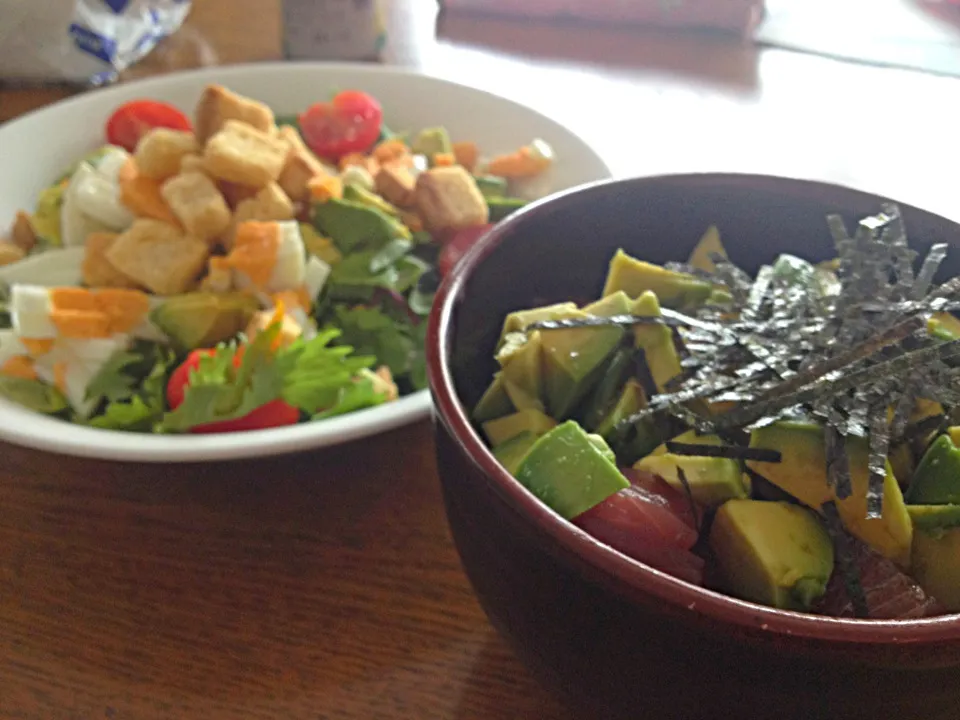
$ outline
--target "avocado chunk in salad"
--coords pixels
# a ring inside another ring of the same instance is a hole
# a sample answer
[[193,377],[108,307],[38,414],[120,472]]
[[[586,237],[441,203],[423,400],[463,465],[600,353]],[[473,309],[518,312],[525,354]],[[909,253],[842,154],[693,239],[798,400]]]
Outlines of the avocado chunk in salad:
[[[546,504],[611,548],[681,579],[757,603],[797,611],[867,619],[915,618],[960,610],[960,430],[947,424],[957,409],[953,370],[960,357],[955,282],[938,285],[928,279],[941,250],[917,261],[926,271],[904,265],[902,227],[896,207],[886,205],[880,214],[863,219],[854,236],[832,215],[827,224],[835,239],[837,259],[816,263],[783,252],[751,276],[728,258],[717,226],[700,236],[688,261],[660,267],[618,251],[597,300],[583,304],[564,302],[507,313],[493,354],[503,362],[474,413],[507,470]],[[956,301],[944,311],[946,296]]]
[[710,531],[710,545],[730,592],[745,599],[777,608],[808,611],[825,593],[827,584],[834,568],[834,551],[829,535],[810,510],[786,502],[768,502],[739,498],[728,501],[718,509]]
[[[481,147],[472,138],[455,138],[439,124],[397,136],[373,112],[362,127],[337,122],[337,104],[304,97],[302,110],[275,108],[212,83],[201,90],[193,108],[179,108],[162,102],[136,103],[116,110],[138,123],[106,123],[107,143],[78,158],[63,158],[66,171],[36,198],[34,207],[17,212],[9,250],[0,254],[4,280],[0,302],[0,395],[36,411],[95,428],[152,433],[217,433],[264,429],[322,420],[386,403],[426,388],[425,323],[439,281],[466,243],[450,248],[442,231],[482,237],[489,211],[478,190],[468,213],[458,211],[458,189],[471,188],[481,150],[509,157],[530,140],[521,137],[514,148]],[[490,399],[489,419],[544,404],[528,361],[510,364],[509,376]],[[350,107],[379,105],[374,97],[352,88]],[[484,167],[484,179],[509,191],[509,179]],[[546,171],[557,160],[551,152],[539,170]]]

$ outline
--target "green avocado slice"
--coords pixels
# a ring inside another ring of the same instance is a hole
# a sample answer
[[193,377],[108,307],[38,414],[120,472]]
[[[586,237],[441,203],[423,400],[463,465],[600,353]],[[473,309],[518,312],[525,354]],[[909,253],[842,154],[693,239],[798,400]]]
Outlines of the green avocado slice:
[[906,501],[910,504],[929,505],[960,503],[960,448],[956,447],[950,435],[944,434],[937,438],[929,447],[917,467],[905,496]]
[[548,506],[566,519],[571,520],[630,484],[611,460],[612,451],[598,447],[599,436],[589,436],[575,421],[567,421],[543,435],[532,447],[517,467],[515,475],[516,479]]

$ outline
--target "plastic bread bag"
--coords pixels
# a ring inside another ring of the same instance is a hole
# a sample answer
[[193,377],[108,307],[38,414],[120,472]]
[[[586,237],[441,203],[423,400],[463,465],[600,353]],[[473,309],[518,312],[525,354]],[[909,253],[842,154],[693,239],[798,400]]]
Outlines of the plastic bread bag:
[[114,82],[120,73],[150,53],[161,39],[179,30],[191,7],[191,0],[28,0],[0,0],[0,83],[7,85],[39,85],[58,84],[96,86]]

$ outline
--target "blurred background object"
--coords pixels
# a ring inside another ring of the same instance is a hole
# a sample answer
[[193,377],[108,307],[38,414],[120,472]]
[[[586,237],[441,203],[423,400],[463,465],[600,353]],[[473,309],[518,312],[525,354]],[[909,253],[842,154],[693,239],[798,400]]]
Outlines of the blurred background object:
[[386,41],[385,25],[380,0],[282,0],[284,43],[284,54],[287,59],[303,60],[379,61]]
[[448,10],[513,15],[534,19],[575,19],[606,23],[646,25],[667,28],[685,28],[712,29],[749,35],[763,15],[764,0],[490,0],[439,0],[441,7]]
[[102,85],[116,80],[120,73],[152,51],[160,41],[178,30],[191,9],[191,0],[0,0],[0,85]]

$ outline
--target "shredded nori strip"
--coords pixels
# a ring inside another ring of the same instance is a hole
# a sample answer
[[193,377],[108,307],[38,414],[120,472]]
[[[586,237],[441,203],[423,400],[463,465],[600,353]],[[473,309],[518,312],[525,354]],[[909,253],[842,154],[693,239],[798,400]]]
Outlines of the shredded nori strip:
[[683,468],[677,465],[678,478],[684,490],[693,518],[695,528],[699,534],[701,527],[701,519],[699,515],[698,507],[693,497],[692,490]]
[[665,445],[668,452],[677,455],[700,457],[709,457],[731,459],[741,459],[762,462],[779,463],[781,459],[781,453],[775,450],[728,445],[712,445],[667,441]]
[[821,506],[825,521],[826,528],[833,541],[836,567],[834,571],[840,573],[854,612],[855,617],[863,619],[869,617],[869,610],[859,570],[853,558],[853,550],[850,546],[849,538],[845,530],[837,509],[833,502],[828,502]]
[[[716,255],[714,273],[682,269],[727,290],[732,300],[723,304],[705,304],[687,314],[663,307],[661,319],[624,317],[557,322],[559,327],[605,324],[629,325],[660,322],[675,328],[683,342],[682,375],[650,399],[648,407],[621,422],[624,427],[666,413],[704,434],[746,431],[797,415],[823,423],[828,481],[841,499],[852,492],[845,437],[863,438],[868,446],[867,518],[881,513],[888,449],[930,426],[908,422],[918,400],[940,401],[948,415],[938,427],[942,432],[954,406],[960,406],[960,340],[944,341],[927,333],[927,322],[934,313],[960,309],[960,276],[935,287],[934,278],[948,251],[947,244],[932,245],[915,274],[916,251],[909,247],[900,209],[888,203],[876,214],[862,219],[851,236],[839,215],[827,216],[827,225],[834,239],[838,258],[829,266],[817,266],[786,254],[761,269],[753,281],[729,259]],[[712,403],[735,402],[734,408],[720,412]],[[709,451],[698,445],[697,454]]]

